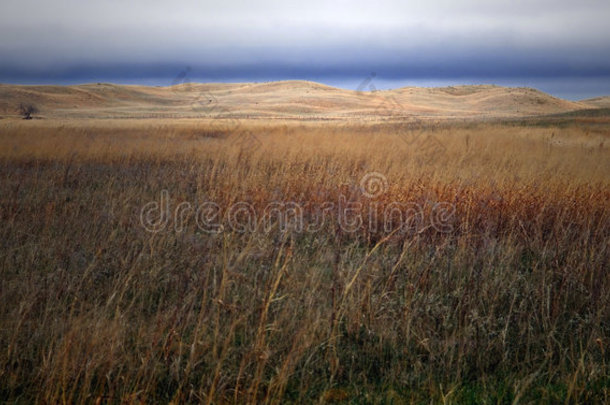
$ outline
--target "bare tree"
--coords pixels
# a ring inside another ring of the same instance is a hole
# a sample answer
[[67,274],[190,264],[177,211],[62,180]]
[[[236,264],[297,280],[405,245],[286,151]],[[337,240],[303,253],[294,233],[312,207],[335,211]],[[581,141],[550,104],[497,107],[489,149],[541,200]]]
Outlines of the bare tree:
[[32,104],[27,104],[21,103],[18,108],[19,114],[23,116],[24,117],[22,118],[27,120],[32,119],[31,115],[37,113],[38,111],[37,107]]

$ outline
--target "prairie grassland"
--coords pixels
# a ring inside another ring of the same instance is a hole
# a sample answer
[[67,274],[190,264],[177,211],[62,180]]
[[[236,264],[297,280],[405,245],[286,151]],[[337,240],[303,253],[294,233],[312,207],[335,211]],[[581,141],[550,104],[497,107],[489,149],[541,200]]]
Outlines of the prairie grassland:
[[[0,121],[0,348],[0,397],[9,402],[83,403],[122,402],[290,403],[295,402],[412,403],[610,402],[610,123],[598,118],[566,124],[428,122],[405,124],[398,122],[349,122],[158,120],[66,120]],[[447,203],[445,229],[424,226],[414,231],[388,231],[365,221],[356,231],[345,231],[333,210],[315,232],[262,226],[262,215],[248,233],[228,228],[218,233],[202,232],[192,211],[187,211],[179,228],[170,226],[153,234],[141,225],[142,206],[159,199],[165,189],[171,204],[215,202],[224,224],[230,205],[246,201],[259,215],[269,201],[299,202],[309,219],[320,204],[344,200],[379,212],[394,202],[419,204],[427,219],[435,203]],[[360,180],[370,173],[383,174],[388,184],[372,197],[363,196]]]

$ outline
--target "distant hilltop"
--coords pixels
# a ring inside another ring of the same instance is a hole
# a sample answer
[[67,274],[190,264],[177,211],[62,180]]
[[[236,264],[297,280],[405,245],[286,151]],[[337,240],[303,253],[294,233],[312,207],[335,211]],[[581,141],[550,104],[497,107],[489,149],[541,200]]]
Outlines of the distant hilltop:
[[310,118],[331,119],[368,118],[372,119],[422,117],[440,118],[497,117],[517,117],[564,113],[578,110],[610,107],[610,97],[602,97],[575,102],[561,99],[532,88],[512,88],[493,85],[470,85],[433,88],[412,87],[366,92],[340,89],[314,82],[296,80],[261,83],[187,83],[162,87],[100,83],[65,86],[43,85],[0,85],[0,115],[4,117],[18,117],[18,106],[23,103],[35,106],[39,117],[50,118],[144,118],[148,117],[187,118]]

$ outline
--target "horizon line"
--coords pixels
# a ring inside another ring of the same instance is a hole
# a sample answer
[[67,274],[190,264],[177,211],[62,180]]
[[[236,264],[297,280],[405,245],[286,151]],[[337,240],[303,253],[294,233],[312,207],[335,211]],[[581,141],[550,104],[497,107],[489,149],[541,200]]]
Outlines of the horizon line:
[[[508,89],[527,89],[540,92],[555,98],[573,101],[582,101],[595,99],[599,98],[610,97],[610,93],[595,96],[576,99],[571,99],[555,95],[540,88],[534,86],[512,85],[503,85],[496,82],[466,83],[468,82],[442,85],[410,85],[391,88],[366,88],[366,83],[374,81],[365,79],[362,88],[355,88],[341,87],[314,80],[304,79],[280,79],[278,80],[231,81],[191,81],[173,82],[170,84],[150,84],[133,82],[93,81],[88,81],[69,83],[54,82],[31,83],[0,82],[0,86],[52,87],[56,86],[67,87],[71,87],[91,85],[107,85],[140,87],[161,88],[170,88],[175,86],[194,85],[255,85],[279,83],[301,82],[314,84],[342,91],[373,93],[376,92],[382,92],[397,91],[405,89],[440,89],[466,87],[492,87]],[[427,79],[431,82],[450,81],[447,79]],[[410,81],[416,81],[419,79],[413,79]]]

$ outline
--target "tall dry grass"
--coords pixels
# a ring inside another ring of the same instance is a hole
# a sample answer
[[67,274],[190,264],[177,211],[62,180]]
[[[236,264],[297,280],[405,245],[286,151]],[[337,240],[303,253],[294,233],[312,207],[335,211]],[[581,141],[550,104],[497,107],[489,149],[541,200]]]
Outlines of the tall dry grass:
[[[225,127],[204,121],[35,121],[26,123],[8,120],[0,124],[0,283],[0,397],[9,402],[81,403],[98,402],[203,402],[208,403],[363,402],[392,403],[465,402],[609,402],[610,328],[610,166],[607,125],[544,125],[445,123],[406,125],[391,123],[241,121]],[[159,233],[148,233],[140,223],[140,208],[167,190],[173,204],[213,201],[224,210],[235,202],[248,201],[258,212],[270,201],[298,201],[310,215],[316,205],[343,197],[368,207],[373,203],[360,193],[359,180],[370,171],[384,174],[389,188],[373,201],[379,210],[393,202],[416,202],[426,209],[434,202],[448,202],[456,208],[448,231],[427,228],[413,233],[390,233],[368,226],[346,233],[333,213],[318,232],[293,232],[259,226],[252,232],[203,233],[190,214],[180,232],[171,227]]]

